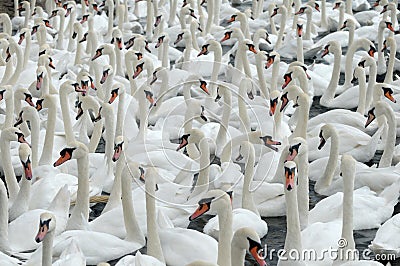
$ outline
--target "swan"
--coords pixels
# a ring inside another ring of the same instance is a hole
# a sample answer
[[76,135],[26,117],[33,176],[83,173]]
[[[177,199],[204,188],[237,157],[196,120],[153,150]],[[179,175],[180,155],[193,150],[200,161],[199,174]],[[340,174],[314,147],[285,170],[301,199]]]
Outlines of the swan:
[[356,40],[355,40],[349,48],[346,54],[345,67],[345,81],[343,85],[344,88],[346,89],[350,87],[351,87],[352,71],[353,64],[352,63],[354,54],[357,49],[362,48],[368,51],[368,54],[372,57],[373,57],[375,52],[376,52],[376,48],[372,42],[365,38],[360,38]]
[[[141,207],[136,213],[133,209],[132,194],[129,188],[131,183],[130,176],[131,175],[139,180],[143,174],[144,169],[137,165],[129,164],[129,173],[123,172],[126,161],[123,149],[123,144],[124,142],[122,136],[116,136],[113,161],[116,161],[116,170],[113,188],[111,192],[109,200],[101,215],[89,223],[90,229],[97,232],[102,232],[122,238],[136,239],[140,242],[144,242],[144,238],[143,233],[147,233],[143,224],[137,222],[135,216],[135,215],[139,215],[141,219],[143,215]],[[121,191],[122,193],[122,202],[121,199]],[[124,225],[126,223],[126,228]]]
[[22,143],[19,147],[19,156],[24,169],[24,174],[20,185],[20,189],[16,198],[9,210],[9,220],[12,221],[27,211],[29,206],[28,201],[30,197],[31,183],[32,175],[32,171],[30,158],[32,154],[31,153],[31,149],[27,143]]
[[20,189],[13,169],[13,165],[11,161],[11,157],[10,150],[11,152],[10,143],[12,141],[17,141],[21,143],[27,143],[22,132],[18,129],[14,127],[9,127],[2,130],[0,137],[1,142],[0,147],[1,155],[3,159],[2,163],[5,179],[7,186],[9,195],[9,199],[10,203],[14,202],[17,196],[19,189]]
[[388,48],[390,48],[390,53],[388,63],[388,65],[384,81],[384,83],[395,85],[399,85],[399,81],[395,81],[394,82],[393,77],[395,58],[395,53],[397,45],[395,39],[392,37],[388,36],[385,41],[384,41],[382,50],[384,50]]
[[[284,168],[285,186],[284,190],[286,202],[287,231],[285,241],[284,249],[286,255],[291,250],[297,250],[301,255],[302,249],[302,241],[300,229],[300,224],[298,208],[297,200],[296,175],[296,164],[292,161],[288,161],[284,163]],[[278,261],[278,265],[305,265],[303,261],[294,259],[290,256],[286,256],[285,259],[281,259]]]
[[[230,204],[230,199],[228,195],[224,191],[218,190],[209,190],[204,196],[198,203],[199,206],[195,212],[189,218],[191,221],[198,218],[205,213],[216,213],[219,217],[219,225],[220,229],[218,246],[218,257],[217,264],[222,266],[225,265],[231,265],[231,257],[230,255],[232,251],[231,247],[231,243],[233,235],[232,228],[232,208]],[[259,265],[265,265],[265,263],[262,258],[261,258],[252,252],[251,254],[254,256]],[[233,259],[238,259],[234,257]]]
[[395,254],[396,258],[400,256],[400,248],[399,250],[400,245],[399,240],[393,237],[399,232],[399,219],[400,215],[396,214],[384,223],[378,230],[374,238],[371,242],[371,244],[367,247],[371,250],[376,254]]
[[385,73],[386,71],[386,62],[384,58],[383,49],[384,35],[384,31],[386,28],[390,30],[392,32],[394,32],[393,24],[390,22],[388,22],[383,20],[379,23],[378,30],[378,37],[377,35],[378,41],[378,52],[377,50],[378,55],[378,59],[377,63],[378,73],[379,75]]
[[[246,164],[245,174],[242,186],[241,208],[234,208],[232,215],[232,228],[234,232],[245,224],[249,227],[254,228],[260,238],[264,237],[268,231],[267,223],[261,219],[257,206],[261,203],[266,204],[273,204],[273,196],[269,193],[275,185],[263,184],[255,192],[250,192],[250,186],[259,185],[250,179],[252,179],[255,157],[254,147],[249,141],[241,142],[239,158],[247,159]],[[208,234],[218,239],[219,230],[218,221],[218,216],[209,220],[205,226],[203,231]],[[260,192],[268,194],[267,198],[266,200]],[[253,198],[253,194],[258,199],[256,204]],[[234,187],[234,190],[239,189],[240,185],[238,187]],[[269,198],[271,201],[267,202]],[[262,202],[260,199],[262,196]]]

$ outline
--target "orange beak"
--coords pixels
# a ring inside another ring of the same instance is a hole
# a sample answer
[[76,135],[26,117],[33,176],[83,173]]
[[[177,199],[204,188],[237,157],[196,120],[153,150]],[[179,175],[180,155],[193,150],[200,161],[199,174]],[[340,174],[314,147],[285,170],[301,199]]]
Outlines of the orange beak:
[[56,167],[62,164],[71,159],[71,155],[69,153],[65,153],[65,155],[64,156],[60,156],[60,158],[52,165],[55,167]]
[[193,214],[189,217],[189,221],[192,221],[199,217],[205,213],[210,209],[209,205],[205,203],[201,204],[199,206]]
[[248,45],[249,49],[249,51],[254,52],[252,53],[257,54],[257,50],[256,52],[255,47],[254,45]]
[[231,33],[230,32],[226,32],[224,35],[225,36],[221,39],[220,43],[221,41],[221,43],[231,38]]
[[111,94],[111,96],[108,102],[110,104],[112,104],[117,97],[119,95],[117,93],[113,91]]
[[255,246],[250,249],[250,253],[252,256],[257,262],[260,266],[267,266],[267,265],[263,258],[262,259],[262,254],[260,254],[262,250],[259,247]]
[[236,17],[236,15],[232,15],[231,17],[227,22],[227,23],[231,23],[235,21]]
[[199,56],[203,55],[207,55],[208,54],[208,50],[206,45],[203,45],[202,49],[201,50],[197,56],[199,57]]
[[210,95],[208,88],[205,86],[207,85],[206,82],[202,81],[204,82],[200,81],[201,83],[200,87],[203,91],[209,95]]
[[391,92],[390,91],[386,91],[384,94],[385,97],[394,103],[396,103],[396,101]]
[[287,74],[285,74],[284,78],[284,82],[282,86],[282,89],[286,88],[289,83],[290,83],[292,79],[291,77],[291,73]]
[[278,100],[277,98],[275,99],[271,99],[270,102],[270,106],[269,115],[272,116],[274,115],[276,110]]
[[91,60],[93,61],[102,55],[102,52],[99,50],[97,50],[95,55],[93,56]]
[[44,225],[41,225],[37,234],[35,238],[35,241],[38,243],[42,242],[46,235],[48,231],[48,227],[45,223]]
[[373,121],[376,117],[374,113],[374,108],[372,109],[368,112],[368,116],[365,126],[365,128],[368,127],[369,124],[373,122]]

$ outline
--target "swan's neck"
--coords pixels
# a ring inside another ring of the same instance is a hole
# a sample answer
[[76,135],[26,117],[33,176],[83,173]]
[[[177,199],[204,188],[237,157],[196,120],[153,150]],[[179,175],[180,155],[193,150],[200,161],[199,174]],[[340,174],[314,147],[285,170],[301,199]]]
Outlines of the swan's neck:
[[285,187],[285,195],[287,211],[286,218],[287,216],[287,231],[284,248],[287,251],[296,250],[301,253],[302,249],[301,239],[300,226],[297,196],[297,189],[295,188],[288,192]]
[[338,26],[337,31],[340,31],[340,29],[344,22],[344,7],[343,9],[342,4],[339,8],[339,15]]
[[148,107],[146,105],[146,99],[143,91],[142,90],[138,92],[139,110],[142,110],[139,115],[140,124],[139,127],[139,131],[136,139],[144,143],[146,135],[146,132],[148,124],[148,115],[147,111],[143,111],[148,109]]
[[77,159],[78,173],[78,187],[77,194],[76,205],[72,212],[67,224],[67,230],[72,230],[74,229],[81,230],[85,228],[85,224],[88,220],[89,216],[89,169],[88,167],[89,163],[88,154],[85,155]]
[[[170,0],[170,10],[169,15],[168,26],[170,27],[174,25],[175,18],[176,16],[177,4],[177,0]],[[135,6],[136,8],[136,5]]]
[[277,89],[277,84],[279,72],[280,59],[278,59],[276,58],[274,63],[272,67],[272,72],[271,87],[270,91],[278,90]]
[[122,77],[124,77],[124,74],[122,62],[122,57],[123,55],[121,50],[116,46],[115,46],[114,50],[115,52],[116,60],[117,74],[121,76]]
[[263,59],[259,56],[256,56],[256,64],[257,74],[261,92],[264,99],[269,99],[269,92],[266,83],[265,79],[264,72],[261,59]]
[[350,173],[342,173],[346,176],[343,176],[343,205],[342,228],[342,233],[341,237],[347,240],[347,244],[344,250],[355,250],[355,244],[353,234],[353,202],[354,180],[354,169],[349,169]]
[[[117,169],[118,175],[118,180],[115,180],[119,183],[114,185],[120,185],[120,195],[122,193],[122,204],[125,226],[126,232],[127,232],[125,240],[132,242],[145,244],[145,239],[143,234],[140,229],[139,225],[136,219],[132,198],[131,181],[131,175],[124,175],[121,183],[121,174],[122,170]],[[123,164],[125,161],[125,156],[122,151],[121,157],[123,157],[118,159],[123,163],[117,163],[119,168],[123,169]]]
[[208,191],[209,185],[209,173],[210,169],[209,167],[210,163],[210,159],[209,157],[210,153],[209,149],[209,145],[206,139],[204,138],[199,141],[198,147],[199,145],[200,157],[200,169],[198,177],[195,188],[190,197],[192,198],[202,192]]
[[309,183],[308,174],[309,170],[308,159],[308,154],[306,153],[298,156],[298,177],[299,183],[297,193],[299,213],[300,223],[302,230],[308,226],[309,203]]
[[305,139],[306,139],[307,132],[307,128],[309,116],[309,98],[304,96],[304,104],[300,104],[298,108],[299,115],[298,120],[298,122],[294,131],[290,137],[290,139],[292,139],[296,137],[301,137]]
[[379,27],[378,34],[378,60],[377,62],[378,66],[377,66],[380,71],[380,74],[384,73],[386,70],[386,63],[384,58],[384,54],[382,50],[383,46],[383,33],[385,28]]
[[39,157],[38,159],[39,149],[39,145],[38,147],[40,132],[40,119],[37,113],[34,114],[36,115],[31,116],[28,120],[30,123],[31,131],[31,135],[32,155],[32,166],[34,169],[37,165],[38,167],[38,163]]
[[147,223],[147,254],[154,257],[159,260],[163,262],[165,261],[161,246],[157,225],[156,211],[155,192],[156,180],[154,180],[155,176],[148,174],[146,177],[145,189],[146,191],[146,201]]
[[393,82],[393,75],[394,67],[396,52],[396,42],[392,42],[391,40],[390,45],[390,54],[388,62],[388,65],[384,81],[384,83],[388,83],[389,84]]
[[207,6],[207,8],[208,16],[206,25],[205,34],[206,35],[210,33],[213,21],[213,17],[214,13],[213,11],[214,7],[214,0],[210,0],[212,1],[208,1]]
[[297,61],[298,61],[302,63],[304,63],[303,48],[303,42],[302,37],[298,36],[297,37]]
[[361,113],[359,114],[364,115],[366,106],[366,98],[367,94],[366,87],[366,78],[364,74],[358,78],[359,84],[359,100],[356,112]]
[[[227,90],[229,89],[224,89],[224,95],[223,93],[224,101],[223,111],[222,115],[220,127],[217,136],[216,141],[217,147],[224,147],[227,137],[227,130],[229,126],[229,122],[231,111],[231,93]],[[220,150],[218,150],[217,154],[219,155],[220,154]]]
[[27,66],[30,54],[31,44],[32,40],[31,39],[30,34],[28,34],[26,33],[27,36],[25,40],[26,40],[26,44],[24,52],[24,59],[23,68],[27,68],[25,67]]
[[376,79],[377,75],[377,67],[376,63],[374,63],[370,66],[369,71],[369,77],[367,91],[366,104],[366,108],[368,111],[370,107],[372,102],[375,103],[380,99],[380,88],[378,88],[375,90]]
[[62,50],[63,50],[64,34],[65,17],[66,16],[61,15],[60,18],[60,24],[58,34],[57,45],[57,49]]
[[46,165],[51,164],[53,147],[54,143],[54,136],[56,121],[57,111],[56,113],[55,99],[51,100],[48,98],[52,97],[56,97],[48,94],[45,100],[48,107],[48,113],[47,126],[44,144],[41,157],[39,161],[39,165]]
[[321,3],[321,22],[320,24],[322,28],[327,29],[328,25],[326,14],[326,0],[322,0]]
[[9,217],[10,221],[11,221],[19,217],[19,216],[27,211],[29,204],[31,185],[31,181],[26,179],[23,175],[21,182],[19,183],[21,184],[20,189],[16,198],[12,206],[9,211],[10,215]]
[[254,149],[253,152],[250,152],[246,165],[245,170],[244,181],[243,186],[242,207],[242,208],[247,209],[253,212],[259,216],[259,213],[253,199],[252,193],[250,190],[250,185],[253,178],[254,168],[255,158]]
[[115,124],[113,108],[110,105],[106,112],[104,125],[105,127],[105,143],[106,141],[105,148],[105,156],[108,169],[109,172],[112,171],[112,166],[113,146],[115,134]]
[[287,13],[286,9],[282,6],[281,8],[282,10],[281,12],[280,27],[279,31],[278,36],[277,42],[276,42],[274,50],[276,50],[280,48],[282,44],[282,40],[285,29],[285,26],[287,17]]
[[232,208],[230,203],[221,211],[218,214],[220,233],[219,231],[218,252],[218,257],[217,264],[221,266],[231,266],[231,247],[232,233],[233,235],[232,228]]
[[246,104],[244,100],[245,99],[247,98],[247,87],[245,86],[240,86],[239,89],[239,96],[238,100],[239,112],[239,116],[241,120],[240,127],[241,132],[242,132],[246,133],[251,131],[250,119],[249,118],[247,111]]
[[77,36],[76,39],[76,48],[74,64],[76,65],[81,64],[81,60],[82,54],[83,44],[79,42],[82,38],[83,34],[82,35],[82,30],[78,30]]
[[231,248],[231,258],[232,266],[241,266],[244,264],[245,260],[246,250],[244,249],[242,249],[234,245],[232,245]]
[[269,20],[271,28],[271,34],[276,35],[278,35],[278,33],[276,29],[275,22],[275,21],[274,17],[271,17],[271,16],[273,12],[273,7],[275,5],[271,6],[272,8],[269,8],[268,13],[269,11]]
[[165,36],[162,49],[162,67],[168,68],[169,70],[169,57],[168,53],[169,47],[169,41]]
[[350,15],[354,14],[352,12],[352,0],[346,0],[346,6],[345,4],[346,8],[346,13]]
[[384,167],[388,167],[391,166],[395,146],[396,138],[396,125],[395,116],[393,111],[391,107],[385,105],[384,114],[387,120],[388,127],[386,143],[384,151],[380,160],[379,165],[380,168]]
[[304,38],[305,36],[305,40],[311,40],[311,28],[312,24],[311,26],[312,20],[312,12],[310,12],[306,14],[307,18],[306,28],[306,32]]
[[75,137],[73,132],[71,120],[70,115],[70,110],[68,98],[68,94],[65,91],[61,90],[59,95],[60,99],[61,110],[63,119],[64,127],[66,142],[67,145],[71,144],[75,141]]
[[147,15],[146,32],[146,39],[151,40],[153,39],[153,35],[152,28],[154,21],[153,22],[154,15],[153,13],[152,2],[151,0],[147,0]]
[[349,34],[348,47],[349,47],[353,44],[354,40],[355,27],[353,26],[352,25],[349,29]]
[[339,138],[337,133],[333,132],[331,136],[331,142],[330,153],[329,157],[324,173],[324,175],[316,182],[315,187],[315,191],[318,193],[322,190],[328,187],[331,183],[337,165],[339,154]]
[[338,50],[340,51],[335,51],[334,54],[334,63],[333,70],[329,84],[323,95],[320,100],[322,104],[327,105],[327,103],[333,99],[335,95],[336,89],[337,88],[340,76],[341,56],[341,49]]
[[7,205],[8,200],[7,195],[7,191],[4,184],[2,182],[0,185],[0,218],[0,251],[5,252],[9,250],[8,243],[8,203]]
[[[108,1],[108,11],[109,9],[108,16],[108,27],[107,36],[111,36],[112,34],[114,18],[114,1]],[[134,5],[137,6],[137,3]]]
[[19,190],[19,186],[16,179],[15,174],[13,170],[10,151],[10,142],[2,139],[0,144],[2,161],[4,174],[6,182],[9,195],[9,198],[10,202],[14,202],[17,196]]
[[[274,114],[274,121],[273,138],[276,139],[280,139],[282,138],[281,125],[282,116],[282,112],[276,111]],[[280,110],[281,106],[281,101],[278,101],[278,103],[276,109],[276,110]]]
[[14,100],[13,97],[14,97],[11,93],[11,96],[9,96],[5,99],[6,103],[6,115],[4,124],[2,124],[2,127],[3,129],[14,126],[13,125],[14,105],[13,104]]
[[12,50],[14,50],[17,56],[17,64],[14,73],[8,81],[7,83],[11,85],[13,85],[17,82],[20,75],[23,69],[23,63],[25,59],[24,59],[21,47],[15,43],[13,43],[15,42],[11,43]]
[[345,76],[345,82],[343,86],[347,87],[347,88],[351,86],[352,72],[352,64],[354,55],[356,50],[360,48],[364,47],[365,43],[365,39],[359,39],[355,41],[354,41],[350,47],[349,47],[347,52],[346,55]]
[[42,256],[42,266],[52,266],[53,247],[53,242],[54,238],[55,230],[51,230],[51,231],[47,233],[43,241]]
[[121,136],[123,135],[124,117],[125,99],[125,92],[124,92],[119,95],[118,109],[117,114],[116,128],[115,132],[115,136]]

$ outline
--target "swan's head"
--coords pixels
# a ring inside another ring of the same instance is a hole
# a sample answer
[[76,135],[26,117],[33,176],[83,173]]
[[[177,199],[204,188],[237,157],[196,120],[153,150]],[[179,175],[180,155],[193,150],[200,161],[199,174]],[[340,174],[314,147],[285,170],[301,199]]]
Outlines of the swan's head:
[[95,55],[93,56],[91,60],[93,61],[99,57],[103,55],[104,46],[100,46],[102,47],[99,47],[96,51]]
[[368,111],[367,120],[365,126],[365,128],[371,123],[375,120],[376,116],[374,112],[375,112],[375,107],[374,107]]
[[306,141],[303,138],[299,137],[295,137],[291,142],[289,148],[289,153],[285,161],[293,161],[296,157],[298,155],[306,154],[308,150],[308,146]]
[[278,105],[278,103],[279,97],[281,93],[277,90],[275,90],[270,93],[270,100],[269,115],[272,116],[275,114],[276,109]]
[[25,177],[27,180],[31,180],[32,178],[32,173],[31,162],[30,158],[32,153],[31,149],[29,145],[25,143],[21,143],[19,147],[19,157],[24,170]]
[[1,137],[2,141],[17,141],[20,143],[25,143],[29,145],[29,144],[25,139],[23,134],[18,128],[14,127],[8,127],[10,128],[3,129],[3,130],[1,133]]
[[209,190],[198,203],[198,207],[193,214],[189,217],[189,221],[192,221],[196,219],[206,213],[214,214],[231,209],[231,203],[229,195],[225,192],[221,190]]
[[17,120],[14,124],[14,127],[16,127],[23,123],[23,112],[25,111],[21,110],[18,116]]
[[318,150],[321,150],[326,143],[326,141],[333,135],[331,134],[336,134],[336,129],[330,124],[326,124],[322,126],[319,133],[320,143],[318,147]]
[[325,57],[328,53],[329,55],[330,50],[329,50],[331,46],[331,44],[327,43],[329,44],[325,45],[324,49],[321,55],[321,58]]
[[248,40],[245,40],[244,43],[247,47],[249,51],[254,52],[252,53],[257,54],[257,52],[254,45],[252,41]]
[[306,13],[306,10],[311,7],[307,6],[302,6],[304,7],[300,7],[300,9],[294,14],[296,15],[300,15]]
[[145,96],[147,100],[148,100],[150,104],[149,109],[154,106],[156,106],[156,104],[153,93],[152,92],[148,90],[144,90]]
[[279,8],[280,7],[275,7],[274,6],[273,11],[270,17],[272,18],[273,17],[278,14]]
[[222,43],[223,42],[231,38],[232,36],[233,31],[231,29],[230,31],[226,31],[224,34],[224,36],[221,40],[220,42]]
[[36,84],[36,89],[39,90],[42,88],[44,78],[47,74],[47,70],[45,66],[39,66],[36,71],[36,75],[37,79]]
[[88,155],[88,149],[86,145],[82,143],[78,142],[76,142],[73,146],[64,148],[64,149],[60,151],[60,156],[58,160],[53,164],[54,168],[64,163],[69,160],[74,159],[78,159]]
[[124,144],[123,136],[118,136],[115,138],[114,145],[114,155],[113,153],[112,161],[115,162],[119,159],[123,149],[123,142]]
[[375,47],[372,45],[371,44],[368,51],[368,55],[371,57],[374,57],[375,52],[377,51]]
[[44,99],[38,99],[36,102],[36,103],[35,107],[37,111],[41,111],[43,109],[43,105]]
[[210,95],[209,91],[207,87],[207,85],[208,85],[206,81],[199,79],[200,85],[200,87],[202,90],[203,91],[208,95]]
[[90,15],[88,14],[84,14],[86,15],[83,15],[81,20],[80,23],[82,24],[88,21]]
[[186,134],[182,136],[179,139],[179,145],[176,150],[177,151],[178,151],[183,148],[187,146],[189,142],[189,140],[190,134]]
[[292,74],[294,72],[289,72],[285,74],[284,73],[283,80],[284,78],[284,83],[282,85],[282,89],[285,89],[287,86],[292,80],[293,79]]
[[182,39],[183,41],[183,37],[185,33],[185,32],[182,32],[178,34],[176,40],[174,41],[174,45],[177,45]]
[[363,67],[361,66],[357,66],[354,70],[353,74],[353,78],[351,82],[352,83],[354,84],[356,81],[364,75],[365,77],[365,71]]
[[344,7],[344,3],[341,1],[337,1],[336,3],[335,1],[333,8],[332,7],[333,10],[337,9],[342,8]]
[[380,0],[376,0],[373,4],[372,7],[376,7],[380,5]]
[[28,37],[27,35],[29,35],[29,39],[30,37],[30,29],[26,28],[22,28],[24,29],[21,29],[19,36],[19,39],[18,44],[21,45],[24,40]]
[[278,58],[279,60],[279,55],[278,53],[273,51],[274,52],[269,53],[267,57],[267,61],[265,67],[265,69],[268,69]]
[[142,74],[142,70],[143,72],[145,62],[143,61],[139,63],[138,63],[135,68],[135,71],[132,77],[134,79],[140,75],[141,72]]
[[77,114],[75,118],[76,120],[80,120],[79,119],[84,113],[83,109],[82,108],[82,103],[80,100],[77,105]]
[[197,55],[198,57],[202,55],[207,55],[209,52],[208,48],[210,44],[207,43],[203,45],[198,55]]
[[303,31],[303,24],[297,24],[297,28],[296,26],[297,31],[297,35],[298,37],[302,37]]
[[263,250],[260,239],[258,235],[253,228],[249,227],[243,227],[237,230],[236,230],[233,236],[232,241],[232,246],[237,247],[237,248],[242,250],[246,250],[250,253],[260,266],[266,266],[266,264],[263,258]]
[[40,214],[39,228],[38,232],[35,238],[35,241],[38,243],[42,242],[47,234],[56,228],[56,219],[54,215],[48,212],[47,212]]
[[155,48],[159,48],[165,41],[166,43],[166,34],[161,35],[159,38],[158,36],[157,42],[155,46]]
[[247,158],[251,157],[249,156],[255,153],[253,144],[248,141],[243,141],[240,146],[239,149],[239,154],[237,158],[236,157],[236,161],[240,161],[245,158],[249,159]]
[[113,67],[110,65],[105,65],[103,68],[103,72],[100,82],[100,84],[104,84],[109,76],[113,73]]
[[383,95],[388,99],[394,103],[396,103],[396,101],[394,97],[393,96],[393,91],[390,87],[386,87],[386,86],[382,84],[381,88],[383,92]]
[[271,149],[277,152],[278,150],[278,148],[273,146],[274,145],[281,145],[281,142],[273,140],[271,136],[267,135],[263,136],[260,137],[260,138],[262,142],[262,144]]
[[354,19],[350,18],[349,18],[345,20],[341,28],[340,29],[342,30],[347,28],[348,29],[355,29],[356,25],[356,21]]
[[123,49],[122,42],[123,44],[122,39],[122,37],[120,36],[115,36],[117,37],[113,37],[111,40],[111,44],[115,44],[118,49],[121,50]]
[[167,78],[168,78],[168,73],[167,68],[163,67],[159,67],[155,69],[152,75],[153,77],[149,85],[153,85],[158,79],[160,76],[163,80]]
[[379,26],[380,30],[384,30],[386,28],[393,32],[394,32],[393,24],[392,23],[388,21],[384,21],[382,20],[379,24]]
[[287,191],[291,191],[295,190],[295,185],[297,185],[297,182],[295,181],[296,171],[296,166],[295,162],[291,161],[288,161],[284,163],[284,167],[285,183],[285,187]]
[[43,20],[45,27],[47,27],[51,29],[53,29],[53,26],[51,25],[49,20],[47,19],[43,19]]

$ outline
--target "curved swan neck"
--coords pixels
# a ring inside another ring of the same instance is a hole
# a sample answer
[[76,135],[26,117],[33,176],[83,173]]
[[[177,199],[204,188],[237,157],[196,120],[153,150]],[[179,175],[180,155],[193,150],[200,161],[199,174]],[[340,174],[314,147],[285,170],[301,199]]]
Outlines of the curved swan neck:
[[65,136],[67,145],[71,144],[75,141],[75,137],[72,128],[72,126],[69,109],[70,111],[69,103],[67,95],[68,97],[69,92],[66,92],[65,89],[61,88],[60,91],[59,95],[61,108],[61,111],[63,119]]
[[278,39],[275,45],[274,50],[276,50],[280,48],[282,44],[283,35],[284,33],[287,16],[287,9],[283,5],[280,7],[281,11],[280,27],[278,35]]
[[12,165],[10,150],[10,142],[2,137],[0,137],[0,146],[2,161],[4,174],[6,182],[9,195],[9,201],[13,203],[16,198],[19,190],[19,185],[18,185]]
[[297,37],[297,61],[298,61],[302,63],[304,63],[303,48],[303,42],[302,37],[298,36]]
[[56,123],[56,117],[57,115],[55,101],[55,96],[51,95],[46,95],[45,99],[44,104],[48,109],[47,127],[46,132],[45,139],[42,152],[41,157],[39,161],[39,165],[44,165],[51,164],[53,147],[54,143],[54,135]]
[[341,48],[339,45],[337,50],[336,48],[333,53],[334,55],[334,63],[333,70],[329,84],[323,95],[320,100],[321,104],[328,105],[324,103],[326,103],[334,98],[337,86],[338,86],[340,75],[341,55]]
[[307,18],[306,28],[306,32],[304,38],[305,36],[305,40],[311,40],[311,31],[312,15],[312,10],[311,12],[307,12],[306,16]]
[[315,191],[318,192],[326,188],[330,185],[337,165],[339,154],[339,137],[337,132],[333,131],[330,137],[331,140],[330,153],[329,157],[328,162],[325,169],[324,174],[317,182],[315,185]]
[[383,112],[383,113],[387,120],[388,127],[387,138],[385,148],[379,163],[378,167],[382,168],[383,167],[387,167],[391,166],[392,161],[393,157],[394,149],[396,141],[396,122],[394,113],[392,108],[387,104],[382,104]]
[[356,50],[360,48],[364,48],[368,49],[368,48],[370,44],[368,40],[363,38],[362,38],[353,42],[351,46],[349,47],[347,52],[346,55],[345,77],[345,82],[343,86],[347,87],[347,88],[351,86],[352,73],[352,63],[354,55]]
[[124,90],[121,94],[120,92],[118,105],[117,118],[116,125],[115,136],[121,136],[123,135],[124,119],[124,115],[125,97],[125,92]]

